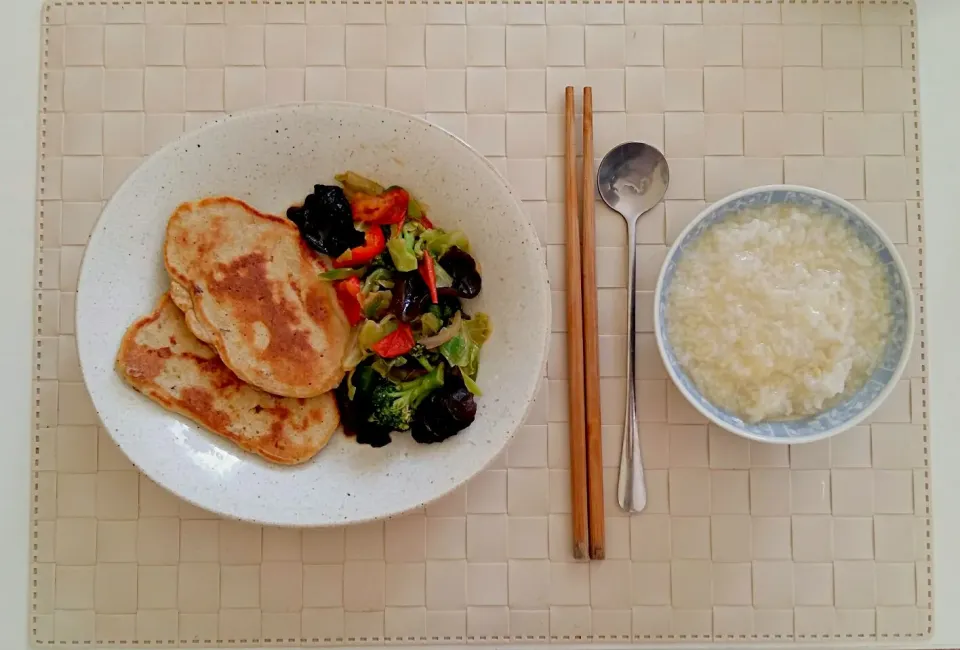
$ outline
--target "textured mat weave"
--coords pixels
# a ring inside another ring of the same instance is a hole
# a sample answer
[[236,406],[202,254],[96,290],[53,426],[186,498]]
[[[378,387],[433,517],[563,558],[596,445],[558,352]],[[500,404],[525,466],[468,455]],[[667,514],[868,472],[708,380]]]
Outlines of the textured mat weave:
[[[931,632],[930,504],[923,296],[923,260],[914,6],[895,1],[516,2],[173,2],[50,2],[44,10],[39,191],[33,506],[30,628],[38,644],[257,645],[506,642],[907,639]],[[280,530],[223,521],[179,501],[138,473],[99,426],[77,363],[73,314],[79,262],[102,204],[143,158],[176,136],[226,112],[267,104],[330,99],[382,104],[420,115],[460,135],[495,162],[521,196],[547,247],[555,309],[553,342],[547,378],[528,422],[503,458],[464,489],[420,512],[387,522],[334,530]],[[652,288],[668,244],[705,204],[743,187],[780,182],[814,185],[855,201],[880,223],[910,265],[919,299],[919,334],[905,378],[869,423],[828,442],[793,448],[754,445],[709,427],[671,385],[659,361],[652,331]],[[640,418],[650,498],[646,513],[628,519],[613,505],[624,388],[625,233],[619,216],[598,207],[598,265],[609,560],[574,564],[570,551],[563,296],[562,88],[568,84],[594,87],[597,153],[630,138],[664,147],[673,177],[666,202],[640,222],[638,352]]]

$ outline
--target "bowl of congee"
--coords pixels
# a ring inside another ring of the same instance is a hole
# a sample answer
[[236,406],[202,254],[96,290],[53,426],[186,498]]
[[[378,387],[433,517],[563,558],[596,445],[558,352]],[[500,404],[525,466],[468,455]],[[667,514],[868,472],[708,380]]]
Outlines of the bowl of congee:
[[747,189],[720,200],[701,212],[674,241],[661,270],[654,295],[655,334],[664,365],[677,388],[696,409],[718,426],[752,440],[792,444],[822,439],[846,430],[868,417],[894,389],[907,363],[914,332],[913,298],[906,268],[889,238],[864,212],[848,202],[823,191],[799,186],[779,185]]

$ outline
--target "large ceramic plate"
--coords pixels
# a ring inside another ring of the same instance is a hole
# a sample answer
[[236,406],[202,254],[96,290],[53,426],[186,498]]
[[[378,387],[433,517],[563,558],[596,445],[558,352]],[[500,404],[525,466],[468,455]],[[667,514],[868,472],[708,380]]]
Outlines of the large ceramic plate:
[[[129,177],[107,205],[90,240],[81,270],[77,301],[77,329],[80,360],[87,386],[104,425],[129,458],[156,482],[198,506],[231,517],[277,525],[330,525],[364,521],[404,512],[442,496],[477,473],[501,451],[522,422],[543,373],[549,330],[549,291],[544,257],[535,231],[509,187],[488,161],[451,134],[413,117],[383,109],[345,104],[317,104],[274,108],[229,116],[188,134],[154,154]],[[417,445],[406,435],[394,435],[394,442],[381,450],[359,445],[339,433],[310,463],[292,468],[270,465],[180,417],[167,412],[127,386],[112,368],[124,329],[150,311],[169,283],[160,252],[168,217],[180,202],[211,195],[233,195],[264,211],[280,214],[291,204],[302,200],[315,183],[331,183],[334,174],[349,168],[389,185],[403,185],[426,203],[437,226],[466,231],[483,270],[484,290],[468,309],[487,311],[494,324],[494,335],[484,347],[478,381],[484,391],[474,425],[440,445]]]

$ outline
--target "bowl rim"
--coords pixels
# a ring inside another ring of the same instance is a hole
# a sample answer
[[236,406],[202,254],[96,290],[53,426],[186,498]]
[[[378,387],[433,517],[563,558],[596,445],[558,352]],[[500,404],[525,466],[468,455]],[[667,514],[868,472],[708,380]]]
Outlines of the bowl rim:
[[[744,189],[721,198],[708,205],[680,232],[668,250],[660,269],[654,292],[654,329],[657,346],[663,364],[673,384],[693,407],[712,423],[730,432],[750,440],[774,444],[801,444],[825,439],[852,428],[870,416],[889,396],[900,380],[910,357],[915,331],[915,300],[909,273],[895,245],[877,223],[862,210],[848,201],[828,192],[807,186],[788,184],[771,184]],[[837,204],[853,213],[872,229],[888,250],[904,282],[906,298],[907,326],[903,353],[889,381],[874,400],[849,420],[813,435],[795,438],[776,438],[757,435],[719,419],[702,407],[680,380],[676,369],[668,362],[665,347],[665,333],[660,326],[661,314],[660,303],[667,266],[676,255],[682,242],[689,232],[721,205],[745,196],[770,191],[791,191],[811,195]]]
[[[319,100],[302,102],[286,102],[228,112],[180,134],[153,152],[143,157],[102,206],[91,232],[91,237],[84,248],[78,272],[77,305],[81,302],[81,288],[85,286],[83,279],[93,239],[99,236],[101,224],[123,188],[145,167],[189,140],[209,131],[217,129],[232,121],[253,119],[265,115],[333,110],[352,110],[374,114],[386,114],[418,124],[455,142],[504,186],[512,208],[511,212],[520,218],[518,224],[527,231],[529,240],[537,253],[537,279],[542,282],[542,298],[530,307],[543,313],[544,323],[542,341],[530,352],[531,366],[537,366],[536,381],[530,388],[530,396],[514,421],[508,425],[509,431],[498,450],[453,483],[425,499],[398,510],[342,521],[302,521],[285,518],[253,517],[236,513],[218,504],[202,503],[175,483],[161,480],[152,466],[145,466],[134,460],[115,435],[115,427],[108,424],[87,381],[89,371],[82,348],[77,353],[84,385],[101,426],[133,466],[152,481],[185,502],[224,518],[267,526],[298,528],[329,528],[383,521],[408,514],[437,501],[462,488],[495,463],[517,436],[533,409],[539,392],[545,380],[551,334],[549,325],[552,301],[549,273],[544,255],[545,247],[537,233],[536,228],[516,190],[507,178],[485,155],[459,135],[422,117],[399,110],[374,104],[344,101]],[[75,328],[78,345],[81,338],[80,330],[86,327],[78,317]],[[183,416],[167,411],[170,417],[189,420]],[[189,426],[204,429],[203,425],[191,421]],[[236,453],[246,455],[250,453],[237,448]],[[333,435],[340,435],[341,424]]]

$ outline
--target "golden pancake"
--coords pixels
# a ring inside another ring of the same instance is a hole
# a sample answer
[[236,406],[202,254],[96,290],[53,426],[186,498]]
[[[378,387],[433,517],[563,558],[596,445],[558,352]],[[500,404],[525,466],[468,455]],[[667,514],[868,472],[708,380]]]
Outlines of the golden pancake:
[[219,197],[181,204],[168,222],[164,253],[165,265],[172,279],[171,298],[186,314],[186,322],[195,335],[215,348],[226,365],[243,380],[270,393],[291,397],[312,397],[334,389],[343,377],[342,362],[350,328],[330,283],[318,277],[325,270],[320,258],[303,243],[295,225],[281,217],[263,214],[238,199]]
[[327,444],[339,423],[339,416],[333,394],[329,393],[307,399],[277,397],[246,384],[225,366],[214,350],[197,339],[186,325],[184,315],[174,304],[168,295],[164,295],[153,313],[135,322],[123,336],[115,367],[123,379],[137,390],[164,407],[187,417],[213,432],[230,440],[242,448],[277,463],[296,464],[309,460]]

